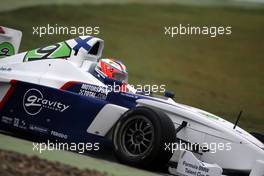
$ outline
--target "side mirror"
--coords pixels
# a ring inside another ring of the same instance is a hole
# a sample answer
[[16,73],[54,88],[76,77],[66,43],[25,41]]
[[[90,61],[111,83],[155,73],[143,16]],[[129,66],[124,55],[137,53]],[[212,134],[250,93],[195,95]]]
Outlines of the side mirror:
[[175,96],[174,92],[169,91],[165,91],[164,95],[165,97],[172,98],[172,100]]

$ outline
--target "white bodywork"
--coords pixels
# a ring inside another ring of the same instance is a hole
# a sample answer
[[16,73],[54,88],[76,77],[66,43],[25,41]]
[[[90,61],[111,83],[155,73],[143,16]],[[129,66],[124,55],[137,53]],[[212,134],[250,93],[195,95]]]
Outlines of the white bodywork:
[[222,168],[216,164],[211,164],[205,163],[197,159],[192,152],[184,150],[182,150],[180,154],[180,156],[178,160],[178,165],[176,169],[172,168],[169,168],[170,173],[172,173],[179,176],[193,175],[206,176],[222,176],[222,172],[223,172]]
[[[214,115],[199,109],[176,103],[166,104],[160,102],[156,102],[149,100],[138,100],[139,105],[147,106],[159,109],[164,110],[172,120],[176,129],[184,121],[188,122],[187,127],[182,130],[177,134],[177,138],[179,138],[189,142],[207,145],[207,144],[213,146],[210,148],[214,149],[215,144],[217,145],[221,145],[218,150],[214,150],[207,152],[202,152],[202,155],[196,155],[202,161],[213,164],[216,163],[225,169],[228,169],[244,171],[249,171],[253,167],[256,160],[264,160],[264,146],[261,142],[244,130],[237,126],[234,130],[234,124]],[[173,155],[172,160],[177,160],[180,150],[176,150]]]
[[[264,160],[264,144],[259,141],[247,132],[239,127],[233,128],[234,124],[214,115],[199,109],[180,104],[175,102],[171,99],[165,100],[157,98],[150,99],[138,99],[138,106],[146,106],[161,110],[167,114],[173,121],[175,128],[179,127],[184,120],[188,125],[177,134],[177,138],[193,143],[197,143],[202,146],[208,144],[224,144],[224,150],[199,151],[201,152],[195,155],[202,161],[213,164],[217,164],[223,168],[242,171],[250,171],[254,166],[255,160]],[[85,50],[81,48],[76,56],[73,51],[67,59],[50,59],[27,62],[23,62],[26,53],[23,53],[1,59],[0,60],[0,103],[10,86],[9,83],[12,80],[18,80],[48,86],[55,88],[60,88],[68,82],[73,81],[92,84],[101,86],[105,86],[104,84],[88,72],[91,65],[96,62],[101,56],[103,48],[103,40],[98,38],[94,38],[88,42],[92,46],[99,42],[100,45],[97,54],[90,54]],[[98,114],[92,124],[87,130],[87,132],[105,136],[114,124],[127,109],[123,107],[109,104],[104,107]],[[175,149],[171,161],[177,161],[180,151]],[[65,42],[72,48],[76,45],[76,40],[69,40]],[[84,39],[89,36],[83,36],[80,38]]]

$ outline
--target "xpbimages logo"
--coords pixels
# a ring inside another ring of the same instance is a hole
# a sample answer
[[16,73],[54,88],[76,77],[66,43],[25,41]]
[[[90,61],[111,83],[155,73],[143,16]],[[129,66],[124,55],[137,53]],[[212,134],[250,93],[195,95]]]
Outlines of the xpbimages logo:
[[23,101],[23,106],[26,113],[33,116],[34,115],[36,115],[41,112],[42,109],[44,108],[60,112],[63,112],[67,110],[70,106],[70,105],[63,104],[62,102],[50,100],[44,97],[42,93],[42,92],[37,89],[30,89],[24,94]]

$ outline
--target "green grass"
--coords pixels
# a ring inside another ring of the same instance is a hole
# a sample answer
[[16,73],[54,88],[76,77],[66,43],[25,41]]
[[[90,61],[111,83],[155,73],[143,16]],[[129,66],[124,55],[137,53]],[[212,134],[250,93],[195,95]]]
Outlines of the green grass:
[[250,0],[236,1],[238,0],[221,0],[223,1],[215,0],[198,0],[200,1],[194,0],[143,0],[145,1],[139,0],[95,0],[97,1],[91,0],[38,0],[9,0],[9,3],[6,3],[5,0],[0,0],[0,11],[6,11],[25,7],[29,7],[41,5],[66,5],[66,4],[70,5],[91,4],[98,4],[96,5],[105,4],[131,4],[135,3],[140,4],[179,4],[183,5],[200,6],[213,6],[230,7],[228,6],[247,8],[262,8],[264,7],[264,3]]
[[[76,36],[45,36],[41,38],[32,35],[32,26],[38,26],[50,24],[82,26],[100,26],[101,31],[99,36],[105,40],[105,47],[104,56],[111,56],[122,59],[129,69],[130,83],[134,84],[145,83],[166,84],[168,89],[174,91],[176,95],[176,101],[207,110],[234,122],[240,110],[245,110],[239,125],[247,130],[264,131],[264,60],[263,56],[264,46],[264,10],[258,9],[222,8],[197,7],[170,5],[142,5],[130,4],[128,5],[83,5],[77,6],[61,5],[30,7],[8,12],[0,12],[1,25],[12,27],[22,30],[24,35],[21,50],[25,50],[47,45],[56,42],[75,37]],[[215,25],[232,26],[232,35],[213,38],[202,36],[184,36],[172,38],[164,35],[164,26],[175,26],[180,23],[203,26],[208,25]]]
[[[116,163],[113,163],[108,161],[97,159],[87,156],[81,155],[66,151],[55,150],[51,151],[44,151],[41,153],[36,150],[33,150],[33,143],[31,142],[0,134],[0,143],[1,141],[0,149],[17,152],[31,156],[36,156],[41,159],[45,159],[49,161],[56,161],[82,169],[96,170],[102,173],[106,173],[110,176],[125,176],[123,175],[132,176],[136,175],[141,176],[152,176],[157,175],[150,172],[137,169],[127,166]],[[19,143],[19,148],[18,146]]]

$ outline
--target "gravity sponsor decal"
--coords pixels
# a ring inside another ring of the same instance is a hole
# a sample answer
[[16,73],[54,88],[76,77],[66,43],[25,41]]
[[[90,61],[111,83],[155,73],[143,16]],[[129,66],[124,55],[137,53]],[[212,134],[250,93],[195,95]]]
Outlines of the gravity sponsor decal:
[[0,59],[5,57],[10,56],[15,54],[15,50],[13,45],[11,43],[7,42],[4,42],[0,44]]
[[72,50],[68,45],[66,42],[61,42],[59,43],[45,47],[32,50],[28,52],[27,53],[24,58],[24,62],[40,60],[45,59],[65,59],[71,56],[71,52]]
[[24,94],[23,101],[23,107],[26,113],[33,116],[39,114],[43,108],[49,109],[54,111],[63,112],[67,110],[70,106],[70,105],[63,104],[62,102],[56,101],[51,100],[44,97],[41,91],[37,90],[39,89],[30,89]]

